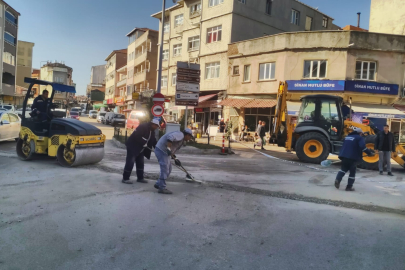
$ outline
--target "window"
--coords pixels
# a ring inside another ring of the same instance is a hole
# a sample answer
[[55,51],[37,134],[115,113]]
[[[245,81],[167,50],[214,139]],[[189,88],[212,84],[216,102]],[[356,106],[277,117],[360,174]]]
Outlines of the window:
[[250,80],[250,72],[251,66],[249,65],[245,65],[244,68],[244,82],[249,82]]
[[200,37],[198,36],[193,36],[195,37],[190,37],[188,40],[188,50],[191,51],[198,50],[200,45]]
[[238,0],[238,2],[243,3],[241,4],[246,4],[246,0]]
[[335,120],[339,120],[339,116],[337,108],[336,103],[335,101],[322,101],[321,106],[321,120],[325,120],[330,121]]
[[165,22],[164,25],[164,31],[165,35],[167,33],[169,33],[170,29],[170,23],[169,22]]
[[356,79],[363,80],[372,80],[372,81],[376,79],[376,62],[364,61],[357,61],[356,64],[356,73],[355,75]]
[[14,66],[15,64],[15,58],[11,53],[7,52],[3,52],[3,62]]
[[315,115],[315,108],[316,106],[315,99],[304,99],[301,106],[299,115],[298,120],[299,123],[303,122],[314,121]]
[[322,26],[325,28],[329,27],[328,26],[328,18],[327,17],[323,17]]
[[264,64],[260,64],[259,80],[268,80],[275,79],[275,63],[262,63]]
[[223,3],[225,1],[223,0],[209,0],[209,7],[212,7]]
[[163,50],[163,55],[162,60],[164,61],[168,60],[169,54],[169,50],[167,49],[165,50]]
[[311,31],[312,29],[313,18],[308,16],[306,16],[306,18],[305,31]]
[[5,16],[6,20],[11,23],[16,25],[17,24],[17,20],[15,16],[8,11],[6,11]]
[[265,12],[269,15],[271,15],[272,5],[273,0],[267,0],[266,3],[266,8]]
[[16,44],[16,38],[11,34],[7,32],[4,32],[4,37],[6,42],[10,43],[10,44],[15,46]]
[[233,75],[239,75],[239,66],[234,66],[233,69]]
[[327,68],[327,60],[313,60],[309,61],[304,61],[304,75],[303,73],[304,78],[318,79],[327,77],[326,76]]
[[218,42],[216,41],[221,41],[222,31],[222,26],[215,26],[217,27],[208,28],[207,31],[207,43]]
[[192,5],[190,8],[190,16],[196,15],[200,15],[201,13],[201,3],[197,3],[199,4]]
[[167,87],[167,76],[162,76],[161,81],[161,87]]
[[173,56],[177,56],[181,55],[182,49],[182,44],[176,44],[178,45],[174,45],[173,48]]
[[174,73],[172,75],[172,86],[175,86],[176,85],[177,75],[178,74]]
[[174,26],[175,27],[176,27],[183,24],[183,14],[181,14],[176,16],[175,15]]
[[213,62],[215,63],[210,63],[206,64],[206,71],[205,78],[208,79],[219,78],[220,72],[220,62]]
[[292,9],[291,16],[291,22],[292,24],[299,25],[300,16],[300,12],[296,10]]

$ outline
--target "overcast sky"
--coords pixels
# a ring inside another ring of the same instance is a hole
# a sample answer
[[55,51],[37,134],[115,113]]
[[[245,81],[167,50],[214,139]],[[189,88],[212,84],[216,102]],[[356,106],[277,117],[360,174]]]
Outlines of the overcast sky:
[[[38,69],[43,61],[51,60],[64,61],[67,66],[73,67],[73,80],[77,84],[76,91],[80,94],[84,94],[90,79],[90,72],[91,66],[105,64],[104,60],[112,50],[126,48],[128,43],[126,34],[136,27],[146,27],[154,29],[158,29],[158,20],[149,16],[161,10],[163,0],[150,0],[146,1],[136,0],[34,0],[6,0],[8,4],[21,13],[19,25],[19,40],[34,42],[33,67]],[[362,20],[361,27],[368,29],[370,8],[370,0],[300,0],[311,6],[316,7],[322,12],[327,14],[335,19],[334,23],[342,27],[349,24],[357,25],[357,12],[362,12]],[[173,1],[167,0],[169,4]]]

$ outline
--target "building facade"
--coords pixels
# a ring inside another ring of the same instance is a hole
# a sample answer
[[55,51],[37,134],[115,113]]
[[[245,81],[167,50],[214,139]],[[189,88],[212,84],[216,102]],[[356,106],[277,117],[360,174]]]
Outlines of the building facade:
[[135,109],[141,109],[140,105],[139,94],[134,96],[131,94],[138,93],[155,89],[157,74],[158,39],[159,32],[148,28],[136,28],[127,34],[128,39],[126,75],[120,86],[124,85],[125,82],[126,89],[123,97],[124,101],[124,106],[126,110]]
[[[164,31],[164,37],[163,42],[159,41],[163,46],[162,94],[173,98],[175,91],[176,69],[177,61],[200,63],[201,69],[200,96],[213,95],[222,95],[228,88],[229,82],[228,77],[229,69],[227,56],[229,43],[285,32],[296,31],[310,31],[339,29],[333,23],[333,18],[299,1],[293,0],[276,1],[258,0],[254,1],[232,0],[186,0],[166,10],[165,15],[165,25],[162,26],[162,12],[151,15],[160,21],[159,31]],[[214,112],[207,108],[215,104],[216,97],[211,97],[205,104],[201,102],[200,107],[204,107],[203,111],[208,111],[208,119],[200,120],[205,123],[215,123],[220,115],[218,108],[214,108]],[[177,106],[171,113],[176,114]],[[173,107],[173,102],[168,108]]]
[[369,31],[372,32],[384,33],[398,35],[405,35],[405,11],[404,6],[405,2],[402,0],[371,0],[371,7],[370,16]]
[[[73,70],[72,68],[64,64],[64,62],[48,62],[40,68],[40,79],[43,80],[67,85],[76,86],[73,82],[72,76]],[[54,95],[54,103],[65,104],[66,100],[72,101],[74,94],[72,93],[64,93],[56,91]],[[44,89],[48,90],[51,96],[53,90],[51,86],[40,85],[40,95]]]
[[123,49],[121,50],[115,50],[104,60],[108,62],[105,66],[106,71],[105,82],[105,98],[104,103],[111,109],[115,108],[115,98],[119,96],[119,90],[117,87],[117,83],[119,79],[117,75],[117,71],[122,67],[126,65],[127,61],[127,49]]
[[[40,91],[39,85],[35,84],[35,86],[34,84],[31,90],[32,96],[34,98],[38,96],[39,95],[39,91]],[[40,79],[40,69],[33,69],[32,71],[31,78],[38,79]]]
[[92,66],[91,69],[90,84],[87,85],[86,96],[87,94],[88,100],[88,101],[92,103],[93,104],[103,103],[105,99],[105,82],[104,82],[106,75],[106,70],[105,65],[100,65],[96,66]]
[[288,85],[288,109],[290,115],[297,115],[301,104],[300,99],[303,95],[314,94],[325,94],[342,96],[346,104],[352,103],[354,112],[360,114],[361,118],[368,117],[380,128],[386,122],[387,118],[402,118],[403,113],[391,106],[403,97],[405,64],[405,36],[397,36],[359,31],[323,31],[315,32],[284,33],[230,44],[228,48],[229,66],[228,72],[229,80],[229,86],[227,90],[227,99],[220,103],[225,106],[224,113],[226,118],[233,118],[239,125],[245,122],[251,130],[256,126],[258,120],[264,120],[268,125],[266,130],[270,132],[274,113],[275,100],[280,82],[286,81]]
[[17,51],[17,69],[16,84],[23,87],[28,88],[29,84],[25,83],[24,82],[24,78],[27,77],[31,77],[32,71],[32,70],[33,48],[35,44],[30,42],[22,41],[18,40]]
[[0,104],[15,104],[16,76],[16,59],[18,40],[18,31],[19,19],[20,13],[19,13],[5,2],[0,0],[0,29],[2,30],[3,40],[0,44],[0,49],[2,53],[0,55],[1,64],[0,89]]

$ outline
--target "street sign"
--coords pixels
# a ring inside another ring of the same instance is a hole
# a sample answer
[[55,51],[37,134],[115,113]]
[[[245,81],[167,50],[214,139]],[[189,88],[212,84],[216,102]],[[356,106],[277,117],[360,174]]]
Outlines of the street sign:
[[165,101],[165,99],[164,95],[160,93],[156,93],[153,97],[153,102],[154,104],[163,105]]
[[201,70],[200,72],[200,70],[184,68],[178,68],[177,70],[177,74],[181,74],[189,76],[200,77]]
[[200,77],[198,77],[183,75],[177,74],[177,82],[186,82],[195,83],[199,84],[200,82]]
[[132,99],[134,100],[138,100],[140,95],[140,93],[139,92],[136,92],[132,93]]
[[176,85],[176,90],[179,91],[185,91],[199,93],[200,91],[200,85],[195,83],[179,82],[177,82]]
[[194,101],[198,101],[199,97],[199,94],[180,93],[176,93],[176,99],[179,100],[185,100]]
[[175,103],[175,105],[180,106],[198,106],[198,101],[186,101],[176,100]]
[[156,104],[152,106],[151,110],[152,114],[156,117],[161,117],[164,113],[164,109],[162,105]]

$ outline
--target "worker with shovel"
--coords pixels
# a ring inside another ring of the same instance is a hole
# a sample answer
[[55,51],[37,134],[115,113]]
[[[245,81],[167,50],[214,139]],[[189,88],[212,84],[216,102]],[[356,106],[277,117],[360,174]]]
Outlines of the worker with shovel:
[[126,162],[124,170],[122,183],[129,184],[133,184],[133,181],[130,180],[130,176],[134,167],[134,163],[136,163],[137,182],[144,183],[148,183],[148,181],[144,179],[144,157],[150,159],[152,148],[156,146],[155,130],[159,127],[159,121],[156,119],[154,119],[150,122],[141,124],[137,128],[131,135],[126,142],[127,152]]
[[172,167],[171,162],[171,158],[175,159],[175,154],[182,146],[185,140],[187,142],[193,138],[192,131],[187,127],[183,132],[177,131],[166,134],[160,138],[156,146],[155,153],[159,163],[160,167],[160,174],[159,178],[154,186],[160,194],[173,194],[170,190],[166,189],[166,180],[171,173]]

